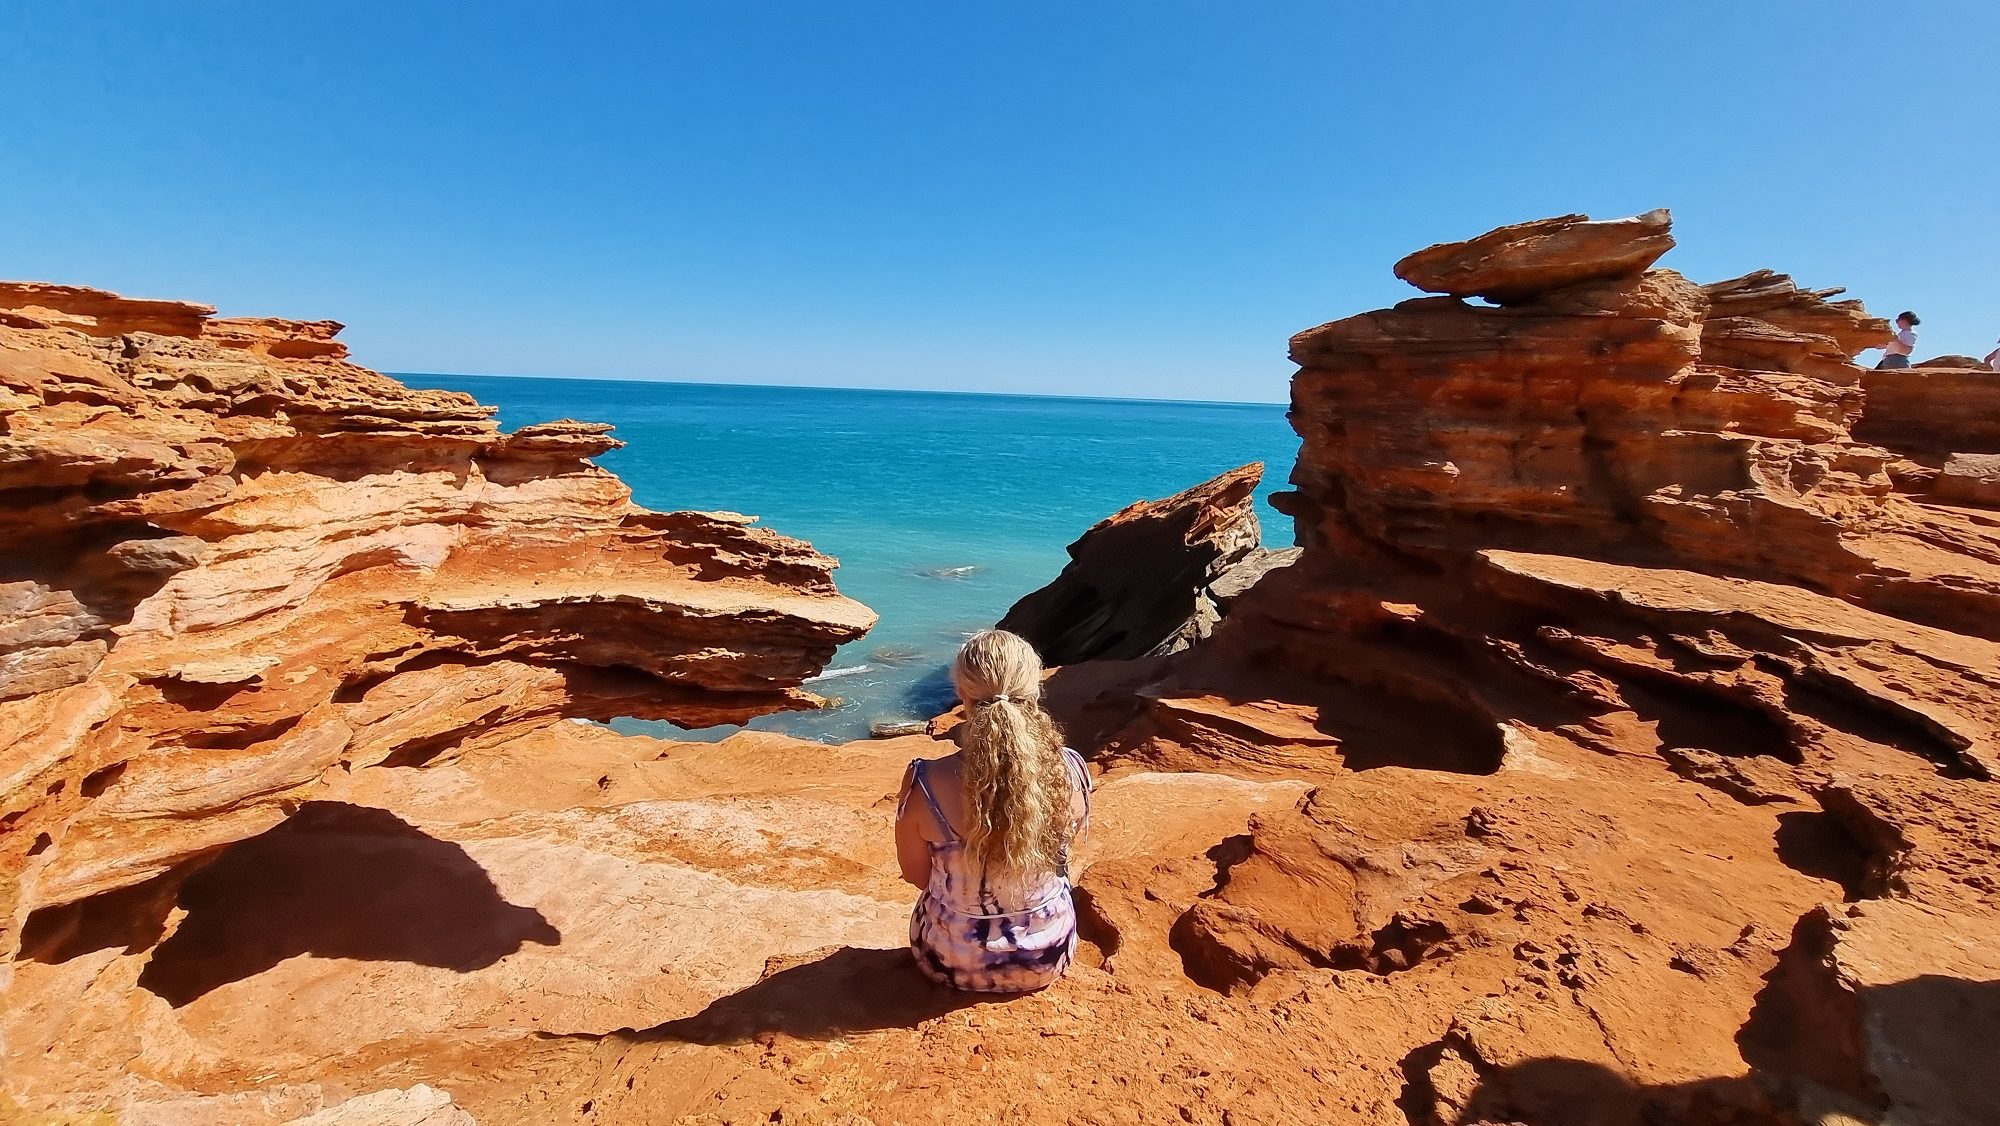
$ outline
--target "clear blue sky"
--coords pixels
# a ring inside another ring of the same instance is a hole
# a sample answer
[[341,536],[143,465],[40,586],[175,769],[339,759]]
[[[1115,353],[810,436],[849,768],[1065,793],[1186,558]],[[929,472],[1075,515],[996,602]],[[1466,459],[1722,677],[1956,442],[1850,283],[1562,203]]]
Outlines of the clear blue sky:
[[1670,205],[1682,245],[1666,263],[1706,281],[1769,265],[1817,286],[1844,285],[1883,314],[1914,306],[1925,319],[1920,355],[1991,349],[2000,321],[2000,4],[1789,3],[1354,5],[1327,3],[862,3],[719,0],[700,4],[0,3],[0,275],[92,284],[138,295],[207,300],[228,312],[338,318],[360,361],[389,370],[855,385],[1276,401],[1285,397],[1291,332],[1410,295],[1389,268],[1406,251],[1511,221],[1577,210],[1604,217]]

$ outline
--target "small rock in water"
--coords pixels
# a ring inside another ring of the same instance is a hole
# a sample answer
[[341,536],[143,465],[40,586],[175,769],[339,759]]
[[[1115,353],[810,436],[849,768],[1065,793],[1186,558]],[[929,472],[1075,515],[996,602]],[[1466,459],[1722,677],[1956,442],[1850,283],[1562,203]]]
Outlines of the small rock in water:
[[819,710],[831,710],[850,706],[850,701],[841,696],[827,696],[822,698],[819,706]]
[[924,659],[925,651],[914,645],[888,644],[875,649],[870,653],[871,659],[890,665],[907,665]]
[[869,727],[870,735],[875,738],[893,738],[902,736],[927,734],[929,730],[928,721],[905,718],[878,718],[871,721]]
[[924,577],[945,580],[961,580],[981,572],[984,568],[977,565],[961,565],[929,569],[917,573]]

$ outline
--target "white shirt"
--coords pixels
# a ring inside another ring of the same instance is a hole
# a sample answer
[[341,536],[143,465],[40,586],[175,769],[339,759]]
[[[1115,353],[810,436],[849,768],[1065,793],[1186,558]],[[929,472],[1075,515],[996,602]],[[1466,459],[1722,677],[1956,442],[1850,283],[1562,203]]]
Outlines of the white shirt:
[[1912,354],[1916,343],[1917,336],[1913,329],[1904,329],[1896,333],[1894,339],[1890,344],[1886,345],[1884,350],[1886,354],[1908,356]]

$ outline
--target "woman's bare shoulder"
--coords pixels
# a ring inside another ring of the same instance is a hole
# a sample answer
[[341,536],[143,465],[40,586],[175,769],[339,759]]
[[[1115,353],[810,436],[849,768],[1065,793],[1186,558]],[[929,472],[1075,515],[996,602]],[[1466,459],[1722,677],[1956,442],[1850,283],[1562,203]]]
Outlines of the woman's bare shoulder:
[[950,753],[936,758],[924,760],[926,771],[935,776],[957,778],[960,774],[963,757],[961,752],[955,750]]

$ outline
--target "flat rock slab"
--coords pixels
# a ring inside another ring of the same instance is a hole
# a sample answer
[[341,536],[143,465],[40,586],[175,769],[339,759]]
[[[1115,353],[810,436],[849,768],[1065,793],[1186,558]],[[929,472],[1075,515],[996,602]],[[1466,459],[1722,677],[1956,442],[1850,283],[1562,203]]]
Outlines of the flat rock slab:
[[410,1088],[379,1091],[350,1099],[338,1105],[292,1122],[287,1126],[477,1126],[474,1117],[455,1106],[449,1094],[425,1084],[418,1084]]
[[1398,277],[1425,291],[1463,297],[1483,297],[1502,303],[1524,300],[1561,287],[1589,280],[1634,276],[1643,272],[1674,246],[1669,211],[1657,209],[1635,217],[1594,222],[1584,215],[1569,215],[1501,227],[1470,240],[1436,244],[1403,258],[1393,267]]

